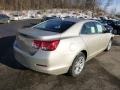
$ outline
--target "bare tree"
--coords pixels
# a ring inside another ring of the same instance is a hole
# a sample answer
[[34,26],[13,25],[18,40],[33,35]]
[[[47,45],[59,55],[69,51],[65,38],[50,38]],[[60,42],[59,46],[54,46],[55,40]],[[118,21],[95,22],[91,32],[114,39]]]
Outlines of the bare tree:
[[110,5],[111,5],[113,0],[107,0],[107,1],[104,6],[104,10],[107,10]]
[[0,9],[16,10],[20,10],[35,9],[43,9],[58,8],[73,8],[82,9],[86,9],[93,10],[95,5],[96,5],[96,0],[0,0]]

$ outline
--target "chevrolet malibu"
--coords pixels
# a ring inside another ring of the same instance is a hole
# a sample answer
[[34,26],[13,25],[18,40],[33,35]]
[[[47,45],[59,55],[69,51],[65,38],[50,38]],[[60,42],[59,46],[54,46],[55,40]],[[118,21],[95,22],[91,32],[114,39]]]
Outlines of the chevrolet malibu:
[[30,28],[28,28],[21,30],[17,33],[16,39],[14,45],[14,54],[17,61],[26,67],[30,68],[30,69],[45,73],[56,75],[67,73],[67,72],[74,77],[79,76],[84,67],[86,62],[101,52],[105,50],[107,51],[111,49],[112,39],[113,38],[111,33],[106,32],[105,28],[99,22],[92,20],[85,20],[65,19],[51,19],[46,21],[45,21],[38,24]]

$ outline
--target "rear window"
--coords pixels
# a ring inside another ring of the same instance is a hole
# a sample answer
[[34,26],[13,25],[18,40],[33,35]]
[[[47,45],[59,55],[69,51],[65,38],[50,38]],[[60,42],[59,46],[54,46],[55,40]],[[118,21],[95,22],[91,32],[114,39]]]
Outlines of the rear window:
[[35,28],[41,30],[43,30],[48,31],[61,33],[65,31],[73,25],[76,23],[74,22],[68,21],[64,21],[60,19],[61,20],[52,19],[47,21],[46,21],[36,25],[32,28]]

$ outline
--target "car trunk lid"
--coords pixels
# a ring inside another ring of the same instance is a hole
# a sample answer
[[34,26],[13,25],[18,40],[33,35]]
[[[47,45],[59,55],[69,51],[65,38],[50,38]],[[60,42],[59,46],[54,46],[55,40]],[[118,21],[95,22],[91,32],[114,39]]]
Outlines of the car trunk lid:
[[47,31],[34,29],[35,28],[28,28],[26,29],[20,30],[16,38],[16,47],[17,47],[23,51],[32,55],[33,55],[40,49],[33,47],[33,41],[35,40],[48,41],[53,40],[60,39],[60,34],[59,33]]

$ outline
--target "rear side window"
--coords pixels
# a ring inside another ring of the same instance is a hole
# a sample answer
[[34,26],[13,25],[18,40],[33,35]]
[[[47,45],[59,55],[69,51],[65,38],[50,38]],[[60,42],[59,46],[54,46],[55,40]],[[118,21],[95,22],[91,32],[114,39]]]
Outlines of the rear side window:
[[53,19],[49,20],[34,26],[33,28],[37,28],[36,29],[48,31],[61,33],[65,31],[73,25],[75,24],[75,22],[67,21],[56,19]]
[[89,22],[84,24],[82,29],[81,34],[96,34],[97,32],[96,28],[94,24],[95,23]]
[[96,30],[97,28],[97,33],[104,33],[102,32],[106,29],[99,23],[95,22]]

